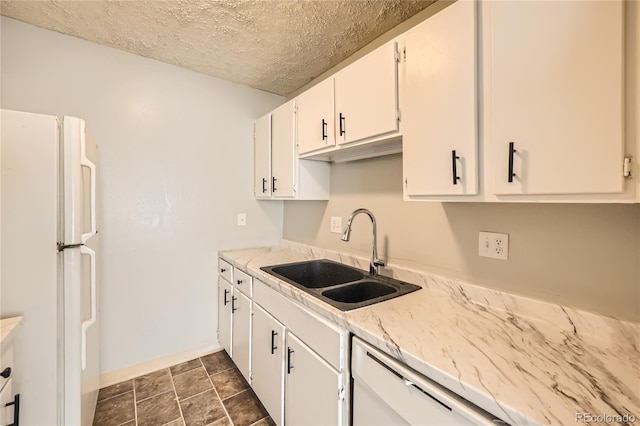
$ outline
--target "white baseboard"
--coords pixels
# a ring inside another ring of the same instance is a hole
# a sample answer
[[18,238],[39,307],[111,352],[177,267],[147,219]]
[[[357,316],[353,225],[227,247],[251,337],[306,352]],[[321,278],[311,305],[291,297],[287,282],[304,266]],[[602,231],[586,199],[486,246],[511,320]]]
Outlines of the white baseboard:
[[100,388],[102,388],[128,380],[165,368],[200,357],[207,354],[219,351],[224,349],[218,343],[204,347],[196,348],[147,361],[115,371],[100,374]]

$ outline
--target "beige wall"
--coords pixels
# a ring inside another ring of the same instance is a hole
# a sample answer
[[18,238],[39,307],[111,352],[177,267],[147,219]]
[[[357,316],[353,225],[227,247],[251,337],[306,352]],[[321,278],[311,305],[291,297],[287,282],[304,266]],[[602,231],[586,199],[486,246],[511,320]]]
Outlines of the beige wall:
[[[402,202],[402,157],[396,155],[348,163],[331,164],[331,199],[327,202],[285,201],[283,238],[323,247],[370,256],[371,225],[365,215],[355,219],[351,242],[340,242],[340,234],[329,233],[331,216],[341,216],[344,225],[349,214],[356,208],[368,208],[375,214],[378,224],[379,252],[384,258],[470,281],[481,285],[589,310],[627,320],[640,322],[640,205],[456,203]],[[503,261],[478,257],[478,234],[481,230],[508,233],[510,246],[509,261]]]

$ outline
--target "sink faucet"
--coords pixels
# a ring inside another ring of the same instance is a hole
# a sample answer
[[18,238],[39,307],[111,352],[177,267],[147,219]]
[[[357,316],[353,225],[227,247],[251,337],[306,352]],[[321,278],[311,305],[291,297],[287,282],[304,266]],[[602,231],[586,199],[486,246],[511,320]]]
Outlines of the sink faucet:
[[377,234],[376,221],[374,215],[370,211],[366,209],[361,208],[352,212],[347,222],[346,227],[342,235],[341,240],[347,242],[349,241],[350,237],[352,222],[355,216],[361,213],[364,213],[368,215],[372,222],[373,233],[372,246],[372,252],[369,271],[372,276],[378,275],[378,266],[383,266],[385,265],[384,261],[378,258],[377,251]]

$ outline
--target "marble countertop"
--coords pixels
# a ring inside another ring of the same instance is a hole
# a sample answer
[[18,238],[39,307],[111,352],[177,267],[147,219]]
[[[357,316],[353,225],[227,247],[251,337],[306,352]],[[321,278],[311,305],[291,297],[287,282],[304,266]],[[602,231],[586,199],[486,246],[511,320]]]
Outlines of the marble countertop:
[[390,300],[348,312],[343,312],[262,271],[259,267],[324,257],[368,271],[368,259],[317,248],[283,240],[281,246],[222,251],[220,257],[312,310],[346,329],[489,412],[512,424],[585,424],[589,415],[590,424],[633,424],[640,416],[640,324],[622,321],[588,312],[498,291],[418,270],[392,265],[382,268],[382,274],[422,286],[421,290]]
[[0,319],[0,346],[4,344],[14,335],[18,325],[21,323],[23,317],[20,316],[13,317],[4,319]]

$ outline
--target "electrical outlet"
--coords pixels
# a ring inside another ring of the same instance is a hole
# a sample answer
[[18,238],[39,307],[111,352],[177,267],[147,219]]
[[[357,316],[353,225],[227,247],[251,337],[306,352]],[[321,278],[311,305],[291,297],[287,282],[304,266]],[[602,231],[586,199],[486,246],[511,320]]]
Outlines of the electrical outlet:
[[237,226],[246,226],[246,213],[238,213],[237,216]]
[[508,234],[485,232],[481,231],[479,234],[479,256],[503,260],[508,260],[509,238]]
[[333,233],[342,233],[342,218],[340,217],[331,217],[331,221],[330,230]]

